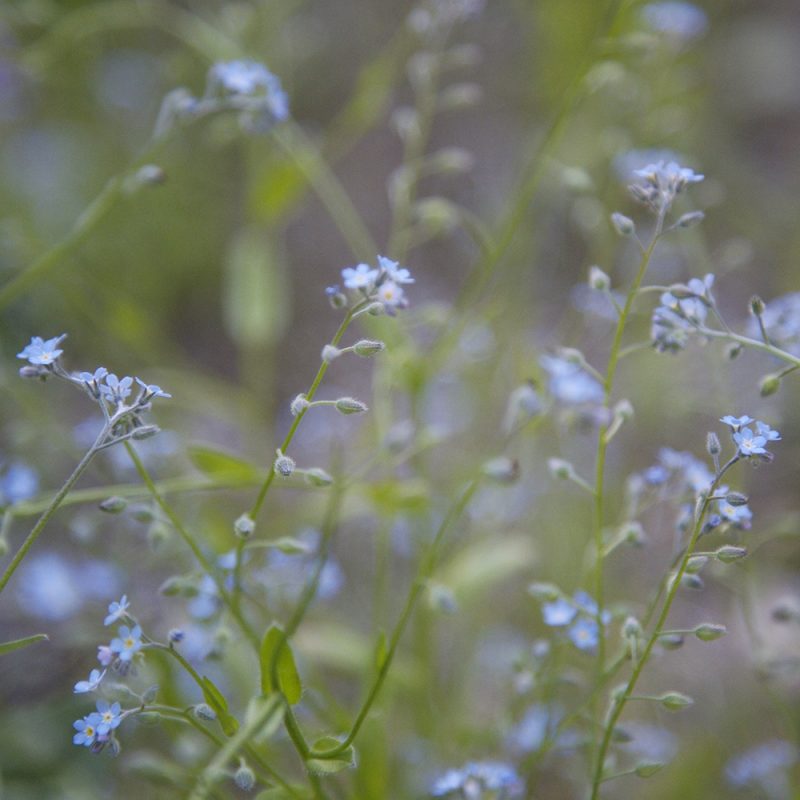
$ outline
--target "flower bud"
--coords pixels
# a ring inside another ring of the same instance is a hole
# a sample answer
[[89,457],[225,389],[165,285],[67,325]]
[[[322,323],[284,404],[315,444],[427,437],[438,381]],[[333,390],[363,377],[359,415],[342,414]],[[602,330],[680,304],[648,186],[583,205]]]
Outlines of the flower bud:
[[764,314],[765,308],[765,303],[759,296],[755,295],[750,299],[749,307],[751,312],[757,317],[759,317]]
[[746,505],[749,501],[748,497],[744,494],[737,492],[733,491],[726,494],[726,499],[729,504],[736,507]]
[[371,357],[385,350],[385,345],[383,342],[370,340],[361,340],[353,346],[353,351],[356,355],[367,358]]
[[759,387],[759,392],[762,397],[766,397],[776,393],[779,390],[781,382],[781,375],[773,373],[766,375],[760,380]]
[[672,691],[660,696],[659,701],[667,710],[674,711],[680,710],[694,704],[692,698],[679,692]]
[[336,409],[341,413],[345,415],[364,413],[364,412],[368,411],[368,407],[363,403],[351,397],[344,397],[336,400],[335,405]]
[[716,433],[708,431],[706,441],[706,449],[709,455],[716,456],[720,454],[722,449],[720,441]]
[[237,536],[243,539],[247,539],[251,537],[255,530],[255,521],[246,513],[244,513],[238,517],[234,523],[234,531]]
[[250,791],[254,788],[256,780],[253,770],[242,760],[239,767],[235,773],[234,780],[237,786],[244,791]]
[[171,643],[175,644],[179,643],[184,640],[185,636],[185,632],[181,629],[177,628],[171,628],[168,634],[168,638]]
[[702,222],[705,216],[702,211],[693,211],[695,212],[690,212],[683,215],[677,220],[676,227],[686,229],[694,226]]
[[747,555],[747,551],[744,547],[732,545],[724,545],[715,552],[715,556],[717,560],[723,563],[730,563],[745,558]]
[[614,212],[611,216],[611,222],[617,233],[624,237],[629,237],[635,234],[635,224],[630,218],[618,212]]
[[137,182],[142,185],[156,186],[161,185],[166,182],[166,171],[161,167],[154,164],[146,164],[139,169],[134,176]]
[[571,479],[575,474],[573,466],[571,463],[565,460],[557,458],[550,458],[547,463],[549,471],[552,477],[564,480]]
[[663,648],[671,650],[679,649],[684,643],[684,637],[680,634],[671,633],[659,637],[659,642]]
[[742,344],[734,343],[727,346],[725,350],[725,357],[729,360],[733,360],[737,358],[741,353],[743,349]]
[[702,641],[712,641],[722,637],[727,633],[727,629],[724,625],[708,623],[703,623],[695,628],[693,632],[696,637],[697,638]]
[[310,404],[305,395],[301,393],[296,396],[290,405],[290,409],[292,416],[296,417],[297,416],[308,408]]
[[688,559],[686,567],[686,573],[692,575],[693,575],[699,572],[707,562],[708,558],[702,555],[693,555]]
[[158,434],[161,430],[159,426],[155,425],[145,425],[135,428],[132,434],[132,438],[136,440],[142,440],[150,438]]
[[347,296],[342,292],[338,286],[331,286],[326,288],[325,292],[330,304],[333,309],[338,310],[346,307],[347,303]]
[[217,717],[216,713],[207,703],[201,703],[194,706],[192,710],[195,716],[199,719],[205,721],[214,721]]
[[118,496],[112,496],[100,502],[98,506],[100,510],[110,514],[118,514],[125,510],[128,504],[127,500]]
[[562,595],[560,590],[555,584],[544,582],[533,582],[528,587],[528,593],[538,601],[543,602],[553,602],[559,599]]
[[294,472],[296,465],[292,458],[283,454],[279,449],[274,464],[274,469],[276,473],[285,478],[290,476]]
[[323,348],[321,353],[321,357],[324,362],[329,363],[338,358],[341,354],[341,350],[333,345],[326,344]]
[[639,762],[634,769],[635,774],[640,777],[645,778],[650,777],[664,767],[664,762]]
[[610,289],[611,283],[609,276],[598,266],[590,266],[588,282],[590,287],[595,290],[602,291],[607,291]]
[[632,616],[628,616],[624,622],[622,628],[622,633],[624,638],[628,639],[632,638],[637,639],[643,635],[643,630],[640,621]]
[[519,463],[516,459],[512,459],[507,457],[499,457],[485,462],[482,468],[482,473],[488,478],[500,484],[512,484],[519,478],[520,470]]
[[305,471],[304,476],[307,482],[313,486],[322,487],[330,486],[333,482],[333,477],[323,469],[319,468],[311,468]]
[[150,704],[154,702],[158,694],[159,686],[157,684],[149,686],[142,695],[141,697],[143,704]]

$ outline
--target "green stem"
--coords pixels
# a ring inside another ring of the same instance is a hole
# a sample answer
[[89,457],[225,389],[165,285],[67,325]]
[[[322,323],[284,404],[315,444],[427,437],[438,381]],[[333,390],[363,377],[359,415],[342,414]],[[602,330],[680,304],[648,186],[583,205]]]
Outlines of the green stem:
[[606,724],[596,763],[591,795],[591,800],[597,800],[601,783],[603,782],[603,769],[614,728],[634,690],[655,645],[664,631],[664,627],[690,558],[694,550],[703,528],[703,522],[710,502],[709,498],[713,495],[723,476],[731,466],[739,460],[738,453],[717,473],[706,496],[698,504],[695,522],[692,532],[677,569],[671,579],[668,591],[653,630],[622,694],[615,702]]
[[18,567],[62,502],[88,466],[109,431],[106,424],[92,446],[84,455],[67,480],[51,501],[18,550],[0,578],[0,594]]
[[198,562],[209,576],[214,580],[221,598],[242,630],[257,651],[259,647],[258,637],[244,617],[238,607],[232,602],[232,598],[219,575],[194,538],[185,527],[175,512],[162,496],[134,448],[129,442],[125,442],[125,447],[139,475],[158,505],[189,548]]
[[697,331],[702,335],[711,338],[717,338],[732,341],[742,345],[748,347],[767,353],[790,364],[795,368],[800,367],[800,358],[793,355],[773,345],[745,336],[731,332],[715,330],[700,326]]
[[324,751],[311,751],[310,758],[330,759],[342,754],[355,740],[384,683],[389,671],[400,641],[411,617],[417,602],[436,566],[438,553],[443,538],[452,523],[459,517],[478,489],[481,479],[476,477],[470,483],[456,502],[449,509],[425,555],[420,561],[419,568],[398,621],[391,635],[384,660],[347,736],[337,747]]

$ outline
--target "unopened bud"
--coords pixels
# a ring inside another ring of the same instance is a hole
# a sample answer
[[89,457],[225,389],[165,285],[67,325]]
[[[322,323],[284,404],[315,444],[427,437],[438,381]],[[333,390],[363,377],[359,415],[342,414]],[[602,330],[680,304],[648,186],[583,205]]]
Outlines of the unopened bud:
[[337,286],[326,287],[326,295],[332,308],[338,310],[347,306],[347,297]]
[[482,471],[485,476],[498,483],[503,484],[509,484],[513,483],[518,479],[520,472],[519,462],[515,459],[504,457],[498,457],[487,462],[482,466]]
[[696,637],[702,641],[712,641],[720,638],[727,633],[727,629],[724,625],[708,623],[703,623],[695,628],[693,632]]
[[589,270],[589,276],[588,283],[591,288],[600,291],[609,291],[611,283],[610,278],[599,266],[591,266]]
[[336,400],[335,405],[336,409],[341,413],[345,415],[364,413],[364,412],[368,411],[368,407],[363,403],[351,397],[344,397]]
[[110,514],[118,514],[125,510],[128,504],[127,500],[118,496],[112,496],[102,501],[98,506],[100,510]]
[[649,778],[664,767],[664,762],[654,762],[641,762],[633,769],[636,775],[642,778]]
[[625,523],[621,530],[621,536],[623,540],[629,544],[640,546],[645,543],[645,536],[643,526],[637,521],[632,521]]
[[556,458],[550,458],[548,461],[548,470],[553,477],[564,480],[571,479],[574,475],[574,469],[571,463],[562,459]]
[[750,305],[750,310],[756,317],[760,317],[764,313],[765,309],[765,303],[759,296],[755,295],[750,299],[749,307]]
[[684,645],[684,637],[680,634],[670,633],[658,638],[660,643],[665,649],[673,650],[678,649]]
[[703,589],[705,586],[704,582],[700,576],[696,574],[686,573],[682,576],[681,583],[685,588],[698,591]]
[[383,342],[371,340],[361,340],[353,346],[353,351],[356,355],[367,358],[371,357],[385,350],[385,345]]
[[731,491],[726,495],[726,499],[729,504],[733,506],[744,506],[749,502],[749,498],[745,495],[739,492]]
[[329,363],[338,358],[341,354],[341,350],[334,346],[329,344],[324,346],[321,353],[321,357],[324,362]]
[[307,482],[313,486],[322,487],[330,486],[333,482],[333,477],[323,469],[319,468],[311,468],[305,471],[304,476]]
[[781,382],[781,376],[775,373],[766,375],[760,380],[759,387],[759,392],[762,397],[766,397],[776,393],[779,390]]
[[244,791],[250,791],[254,788],[256,780],[253,770],[242,761],[234,776],[234,781],[239,788]]
[[185,632],[181,629],[177,628],[172,628],[168,633],[168,638],[171,643],[179,643],[184,640],[185,636]]
[[39,378],[44,380],[50,375],[50,371],[46,366],[26,365],[19,369],[19,374],[21,378],[28,379],[32,379]]
[[192,710],[194,714],[198,719],[206,721],[212,721],[216,719],[217,715],[215,711],[206,703],[197,704]]
[[553,602],[559,599],[562,595],[560,590],[555,584],[544,582],[533,582],[528,587],[528,593],[538,601],[543,602]]
[[675,711],[685,708],[693,704],[692,698],[682,693],[673,691],[666,693],[659,698],[660,703],[668,710]]
[[640,638],[643,634],[643,630],[640,621],[632,616],[628,616],[622,626],[622,631],[623,637],[627,639],[634,638]]
[[743,349],[742,345],[735,343],[727,346],[725,350],[725,357],[729,360],[733,360],[737,358],[741,353]]
[[621,399],[615,406],[613,410],[614,416],[623,421],[628,421],[634,417],[634,410],[632,404],[626,399]]
[[150,438],[158,434],[161,430],[159,426],[155,425],[144,425],[133,429],[132,438],[136,440],[142,440]]
[[714,554],[717,560],[723,563],[731,563],[735,561],[743,559],[747,556],[747,549],[741,546],[729,545],[724,545],[717,550]]
[[695,575],[704,567],[708,560],[707,556],[699,555],[693,555],[688,560],[686,566],[686,573],[690,575]]
[[706,440],[706,449],[709,455],[716,456],[720,454],[722,449],[720,441],[715,432],[708,432]]
[[310,404],[305,395],[306,394],[298,394],[290,404],[290,409],[292,416],[297,416],[308,408]]
[[701,223],[705,216],[702,211],[695,211],[684,214],[680,217],[676,223],[676,227],[686,229]]
[[283,477],[288,477],[293,473],[296,466],[295,461],[290,457],[278,450],[274,465],[275,472]]
[[[251,537],[255,530],[256,525],[254,520],[246,513],[244,513],[238,517],[234,523],[234,531],[237,536],[243,539],[247,539]],[[276,471],[277,469],[277,461],[276,463]]]
[[632,236],[635,232],[635,223],[628,217],[618,212],[614,212],[611,216],[611,223],[619,235],[626,237]]

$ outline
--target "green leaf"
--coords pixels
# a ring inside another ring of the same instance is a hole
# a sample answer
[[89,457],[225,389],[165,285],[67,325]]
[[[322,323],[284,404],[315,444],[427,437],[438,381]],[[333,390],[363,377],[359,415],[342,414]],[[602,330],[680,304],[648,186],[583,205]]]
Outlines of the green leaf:
[[201,444],[191,444],[187,449],[188,455],[193,465],[202,472],[213,476],[223,474],[229,476],[240,477],[244,479],[252,479],[260,474],[260,470],[254,465],[233,455],[213,447]]
[[[277,624],[273,624],[264,635],[260,649],[261,681],[262,693],[269,694],[277,689],[284,695],[290,704],[296,704],[300,700],[302,693],[302,686],[292,651],[283,631]],[[274,674],[277,679],[277,687],[273,682],[273,663],[277,651],[277,657]]]
[[227,702],[221,692],[207,676],[202,677],[204,699],[208,704],[216,713],[221,727],[224,733],[228,736],[233,736],[238,729],[238,722],[235,717],[229,714]]
[[4,643],[0,643],[0,656],[11,652],[15,650],[23,648],[40,641],[46,641],[50,639],[46,634],[38,634],[27,637],[10,641]]
[[293,784],[292,789],[292,793],[280,786],[274,786],[260,792],[255,796],[254,800],[298,800],[298,798],[305,800],[310,797],[307,792],[304,792],[302,787]]
[[[328,775],[335,774],[345,769],[354,767],[356,763],[354,746],[350,745],[335,757],[330,759],[312,758],[307,759],[306,766],[309,772],[319,775]],[[332,750],[340,746],[341,742],[333,736],[324,736],[312,745],[312,751],[321,751]]]
[[282,336],[288,324],[291,305],[285,273],[285,266],[269,240],[258,227],[242,228],[234,239],[227,255],[223,289],[223,316],[226,328],[232,339],[239,345],[245,347],[262,348],[275,342]]

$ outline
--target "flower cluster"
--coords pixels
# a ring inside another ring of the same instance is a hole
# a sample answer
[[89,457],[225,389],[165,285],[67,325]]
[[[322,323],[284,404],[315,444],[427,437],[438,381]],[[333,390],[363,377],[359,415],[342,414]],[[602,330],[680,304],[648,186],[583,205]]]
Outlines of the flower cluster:
[[[143,439],[158,433],[158,427],[144,423],[142,414],[150,409],[153,398],[171,398],[169,394],[156,385],[146,383],[140,379],[127,376],[120,378],[103,367],[99,367],[93,372],[83,372],[71,373],[65,370],[60,360],[63,351],[59,346],[67,335],[63,335],[46,340],[36,336],[16,357],[29,362],[19,370],[22,377],[45,379],[51,375],[65,380],[81,388],[100,406],[107,424],[107,438],[100,446],[107,446],[127,438]],[[131,400],[135,383],[139,389]]]
[[472,800],[487,800],[491,798],[506,800],[516,797],[521,797],[523,793],[523,784],[519,776],[511,765],[501,762],[488,761],[486,762],[470,762],[460,769],[450,770],[434,782],[430,792],[433,797],[460,797]]
[[700,182],[704,179],[704,175],[695,173],[692,169],[683,167],[673,161],[668,162],[660,161],[634,171],[635,176],[642,179],[642,183],[631,184],[629,188],[634,198],[646,205],[656,214],[664,214],[668,211],[677,195],[683,191],[689,184]]
[[[730,427],[732,439],[737,448],[739,456],[746,458],[756,457],[765,461],[771,461],[773,457],[766,449],[767,443],[771,441],[781,441],[781,434],[762,421],[755,420],[747,415],[738,418],[731,415],[727,415],[719,420]],[[748,427],[754,422],[754,428]]]
[[[123,710],[119,702],[110,703],[100,698],[96,703],[96,710],[72,723],[76,732],[73,736],[73,744],[80,746],[84,746],[99,754],[108,744],[114,754],[118,753],[120,748],[115,736],[114,732],[127,715],[135,713],[135,708],[128,711]],[[127,597],[123,596],[120,600],[110,603],[104,624],[109,625],[120,620],[126,620],[135,624],[132,629],[125,624],[118,629],[118,636],[111,641],[110,646],[99,646],[98,659],[103,667],[109,667],[122,674],[126,673],[130,667],[133,657],[142,647],[141,628],[129,614]],[[73,693],[80,694],[92,693],[100,690],[107,670],[92,669],[87,680],[78,681],[74,686]]]
[[289,118],[288,97],[279,79],[262,64],[251,60],[233,60],[214,64],[208,72],[205,91],[202,97],[196,99],[186,88],[178,88],[167,94],[162,104],[155,130],[155,136],[160,137],[169,132],[178,121],[198,119],[212,114],[229,111],[238,112],[239,122],[243,130],[249,133],[263,133]]
[[598,617],[598,607],[596,603],[585,591],[577,590],[572,599],[562,596],[542,604],[542,614],[545,624],[552,627],[566,627],[568,637],[578,649],[586,651],[593,651],[597,646],[599,635],[599,621],[606,625],[611,621],[610,614],[605,610],[600,621]]
[[697,331],[698,327],[704,325],[710,308],[714,307],[715,302],[711,290],[714,280],[713,274],[708,274],[703,279],[693,278],[686,285],[678,284],[670,287],[670,291],[663,293],[660,298],[660,305],[654,310],[652,318],[651,337],[655,348],[660,352],[677,352],[685,347],[690,336]]
[[732,758],[725,767],[725,775],[729,783],[735,787],[753,786],[761,788],[769,797],[788,797],[790,792],[785,773],[798,761],[798,752],[796,746],[786,740],[774,739],[762,743]]
[[[378,266],[374,267],[361,263],[354,267],[342,269],[343,287],[359,302],[372,301],[376,310],[382,310],[391,315],[395,314],[397,309],[408,307],[408,301],[402,287],[415,282],[408,269],[401,267],[398,263],[383,256],[377,256]],[[336,305],[337,298],[341,300],[340,305],[346,303],[347,299],[341,292],[339,286],[331,286],[325,291]]]

